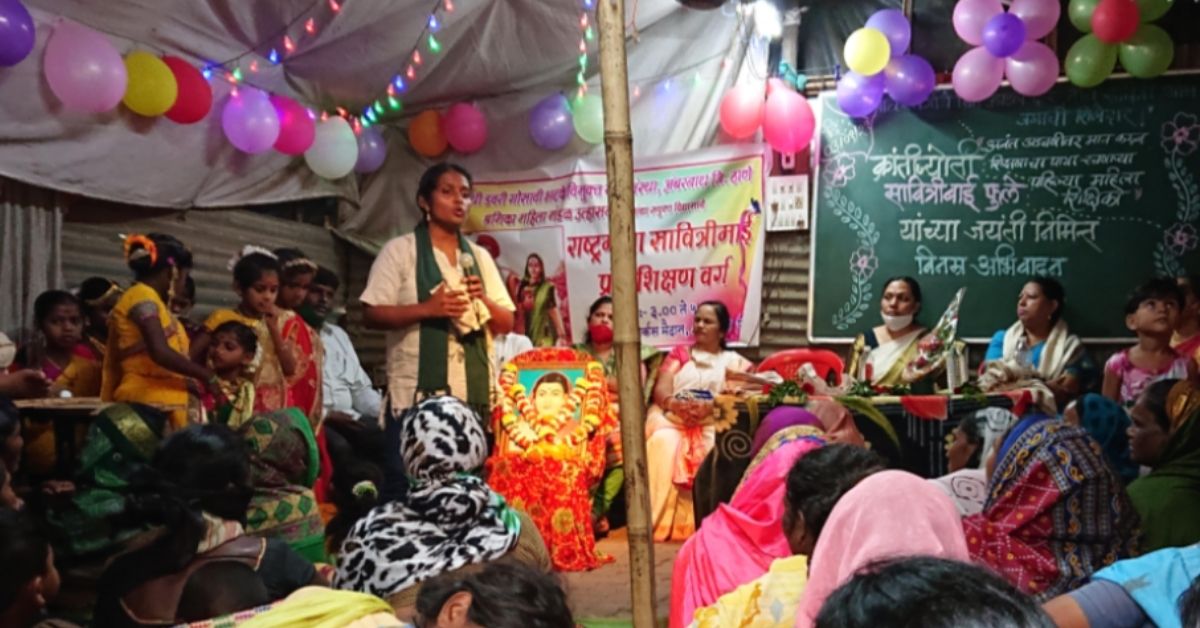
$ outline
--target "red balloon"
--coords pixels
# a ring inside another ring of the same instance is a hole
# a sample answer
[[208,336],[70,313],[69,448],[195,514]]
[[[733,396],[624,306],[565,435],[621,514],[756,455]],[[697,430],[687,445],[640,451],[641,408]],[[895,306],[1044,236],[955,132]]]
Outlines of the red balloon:
[[311,147],[315,138],[315,123],[304,107],[288,97],[276,94],[271,94],[270,99],[276,110],[280,123],[280,133],[273,147],[279,152],[288,155],[301,155]]
[[1134,35],[1140,23],[1140,12],[1134,0],[1101,0],[1094,11],[1091,20],[1093,32],[1099,40],[1105,43],[1114,44],[1126,41]]
[[747,84],[732,87],[721,100],[719,116],[722,129],[730,136],[736,139],[744,139],[756,133],[761,124],[764,106],[764,101],[761,88]]
[[811,107],[805,97],[789,89],[776,89],[767,99],[764,111],[763,124],[764,138],[773,149],[781,153],[796,153],[808,146],[812,139],[815,127],[815,118]]
[[212,88],[199,70],[182,58],[171,56],[163,56],[162,60],[172,71],[178,86],[178,95],[174,105],[163,115],[178,124],[191,124],[201,120],[211,111],[212,101]]

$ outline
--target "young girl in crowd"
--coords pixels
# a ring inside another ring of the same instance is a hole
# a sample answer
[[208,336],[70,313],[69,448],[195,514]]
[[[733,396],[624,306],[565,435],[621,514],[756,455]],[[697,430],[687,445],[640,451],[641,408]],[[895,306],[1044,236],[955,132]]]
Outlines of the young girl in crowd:
[[110,318],[100,397],[106,401],[138,402],[170,410],[171,428],[180,429],[191,420],[199,420],[199,406],[189,387],[188,378],[201,381],[211,388],[217,385],[209,369],[188,359],[189,340],[182,327],[171,313],[167,304],[176,293],[182,290],[192,266],[192,253],[177,239],[169,235],[152,233],[147,235],[134,234],[127,237],[124,244],[125,258],[137,280],[121,297],[113,308]]
[[[35,321],[39,338],[21,349],[11,370],[15,372],[27,368],[40,370],[51,383],[49,395],[69,394],[74,397],[95,397],[99,395],[101,382],[101,366],[83,339],[83,317],[79,301],[66,291],[50,290],[39,295],[34,304]],[[47,474],[54,466],[56,459],[54,430],[49,422],[39,422],[28,425],[26,458],[29,470],[36,474]],[[80,429],[77,440],[82,440],[84,430]]]
[[1126,305],[1126,326],[1138,336],[1137,345],[1113,355],[1104,367],[1103,395],[1125,405],[1133,405],[1147,385],[1159,380],[1191,378],[1196,371],[1190,357],[1179,354],[1171,347],[1171,340],[1184,299],[1181,291],[1173,280],[1160,278],[1149,281],[1136,290]]
[[108,319],[122,293],[120,286],[110,279],[96,276],[84,280],[80,286],[78,295],[83,307],[86,341],[98,360],[102,359],[106,348],[108,333]]
[[320,423],[322,407],[321,396],[321,384],[323,346],[318,335],[296,311],[305,304],[309,287],[317,271],[317,265],[309,259],[299,249],[283,248],[274,251],[280,265],[280,286],[276,299],[280,332],[284,342],[292,347],[295,360],[294,374],[287,376],[287,407],[298,407],[309,419],[315,430]]
[[225,321],[214,330],[209,345],[208,362],[219,380],[219,395],[209,395],[206,399],[205,409],[209,414],[209,420],[228,425],[235,429],[250,419],[254,412],[255,390],[252,377],[253,367],[258,347],[258,341],[253,329],[237,321]]
[[[280,265],[274,254],[260,248],[247,245],[233,267],[234,288],[241,300],[236,309],[219,309],[213,312],[204,325],[210,333],[227,320],[239,322],[253,329],[257,337],[260,355],[255,374],[255,412],[269,412],[287,407],[287,378],[295,375],[297,362],[293,347],[283,339],[276,302],[280,284]],[[191,356],[198,361],[206,357],[211,336],[207,334],[199,339]]]

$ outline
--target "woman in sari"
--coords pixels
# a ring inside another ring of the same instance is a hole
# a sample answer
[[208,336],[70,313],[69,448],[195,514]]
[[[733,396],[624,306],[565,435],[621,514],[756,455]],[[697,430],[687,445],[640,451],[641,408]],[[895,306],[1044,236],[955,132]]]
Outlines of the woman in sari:
[[97,360],[102,360],[106,350],[108,335],[108,319],[122,293],[120,286],[112,280],[99,276],[88,278],[81,283],[78,293],[78,298],[82,304],[85,321],[84,339]]
[[555,284],[547,279],[543,259],[535,252],[527,258],[524,277],[517,288],[519,327],[525,335],[531,339],[535,347],[552,347],[565,343],[568,339],[557,301]]
[[1017,305],[1017,322],[1007,330],[996,331],[991,341],[983,362],[1002,361],[1029,371],[1053,392],[1060,408],[1089,388],[1099,375],[1099,370],[1085,350],[1079,338],[1071,334],[1062,316],[1065,305],[1065,293],[1061,284],[1052,278],[1034,277],[1021,289]]
[[1026,593],[1043,601],[1081,585],[1096,571],[1120,559],[1134,555],[1137,549],[1138,517],[1121,482],[1103,458],[1098,445],[1083,429],[1038,415],[1024,418],[1007,435],[995,456],[995,470],[989,478],[987,499],[982,512],[962,520],[972,559],[984,563]]
[[948,474],[930,481],[946,492],[955,502],[960,514],[964,516],[976,514],[982,511],[987,492],[986,468],[988,459],[998,440],[1004,436],[1016,418],[1010,411],[999,408],[985,408],[966,418],[953,430],[946,448]]
[[[847,408],[836,401],[829,399],[811,399],[805,407],[791,406],[782,406],[772,409],[763,419],[756,431],[749,455],[754,460],[758,460],[762,451],[775,436],[786,428],[808,426],[819,428],[824,432],[824,439],[831,443],[844,443],[865,446],[865,440],[853,422],[853,416]],[[751,471],[748,467],[746,474]]]
[[283,248],[274,251],[280,266],[280,285],[276,302],[279,314],[280,333],[284,343],[293,347],[296,361],[293,375],[287,378],[287,406],[299,408],[308,419],[315,430],[320,424],[322,416],[321,381],[323,358],[323,346],[318,335],[303,319],[297,310],[305,305],[308,289],[317,271],[317,264],[306,257],[303,252],[297,249]]
[[313,562],[325,560],[324,541],[324,525],[313,490],[320,465],[318,445],[307,418],[295,407],[267,414],[257,415],[236,429],[248,448],[250,460],[250,483],[254,492],[246,517],[246,533],[256,536],[278,538],[286,542],[298,553]]
[[1141,515],[1144,533],[1142,547],[1146,551],[1189,545],[1200,542],[1200,420],[1195,419],[1200,412],[1200,389],[1186,381],[1168,380],[1149,386],[1131,413],[1132,425],[1128,432],[1132,462],[1149,467],[1152,472],[1130,483],[1128,490],[1134,506]]
[[712,395],[725,391],[728,375],[748,372],[753,365],[742,356],[726,348],[725,338],[731,326],[728,308],[721,302],[712,301],[700,304],[696,310],[693,330],[694,342],[691,348],[679,347],[668,356],[661,367],[654,391],[654,403],[649,410],[646,423],[648,479],[655,541],[684,540],[696,530],[692,488],[699,465],[715,444],[715,428],[710,425],[697,425],[678,418],[687,414],[683,397],[698,391]]
[[124,244],[126,262],[134,272],[136,281],[119,299],[110,316],[107,349],[104,356],[101,393],[102,400],[143,403],[170,410],[170,427],[177,430],[198,419],[199,407],[188,380],[203,382],[212,390],[219,385],[210,369],[189,360],[189,338],[167,305],[172,295],[181,290],[192,266],[192,253],[177,239],[169,235],[152,233],[147,235],[129,235]]
[[881,314],[884,324],[858,336],[854,342],[848,373],[855,379],[868,382],[874,386],[894,386],[906,383],[903,377],[906,366],[918,355],[918,341],[926,329],[914,320],[921,310],[922,296],[919,283],[911,277],[903,276],[889,279],[885,282],[881,300]]
[[1130,455],[1130,445],[1127,432],[1131,425],[1131,421],[1125,409],[1116,402],[1102,395],[1089,393],[1067,407],[1063,414],[1063,418],[1067,423],[1081,427],[1100,444],[1104,457],[1126,486],[1139,477],[1140,471],[1139,465],[1132,461]]
[[796,426],[775,435],[763,458],[752,468],[747,470],[741,485],[728,504],[721,504],[683,545],[676,556],[671,581],[670,626],[680,628],[689,625],[696,609],[713,604],[720,596],[764,574],[773,560],[791,555],[782,528],[787,473],[799,458],[824,445],[822,429],[811,426]]
[[1161,628],[1195,628],[1196,623],[1181,623],[1180,610],[1183,595],[1200,580],[1200,545],[1161,549],[1136,558],[1121,560],[1097,572],[1087,585],[1051,600],[1043,607],[1059,628],[1140,628],[1151,625]]

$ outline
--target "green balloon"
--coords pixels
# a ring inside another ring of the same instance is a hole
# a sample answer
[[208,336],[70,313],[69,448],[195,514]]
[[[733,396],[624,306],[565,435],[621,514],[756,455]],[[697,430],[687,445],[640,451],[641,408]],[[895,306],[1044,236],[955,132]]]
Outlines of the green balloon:
[[597,144],[603,141],[604,137],[603,108],[600,96],[593,94],[588,94],[575,102],[572,110],[574,128],[579,137],[588,143]]
[[1068,7],[1068,15],[1071,22],[1079,31],[1089,34],[1092,30],[1091,22],[1092,16],[1100,0],[1071,0]]
[[1086,88],[1098,85],[1110,76],[1115,66],[1117,58],[1117,46],[1102,43],[1094,34],[1089,34],[1077,41],[1068,51],[1065,61],[1066,74],[1071,83],[1077,86]]
[[1121,65],[1132,75],[1139,78],[1151,78],[1163,74],[1173,62],[1174,46],[1171,38],[1161,27],[1151,24],[1142,24],[1131,39],[1118,45]]
[[1166,14],[1173,4],[1173,0],[1135,0],[1139,10],[1141,22],[1145,23],[1157,20]]

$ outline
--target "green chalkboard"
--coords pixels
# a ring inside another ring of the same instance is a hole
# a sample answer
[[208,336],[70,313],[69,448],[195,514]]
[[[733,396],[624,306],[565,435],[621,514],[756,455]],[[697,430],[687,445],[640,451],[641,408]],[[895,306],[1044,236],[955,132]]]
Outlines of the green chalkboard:
[[888,101],[870,118],[855,121],[839,111],[833,93],[821,94],[819,164],[816,172],[809,334],[815,341],[840,341],[879,323],[879,295],[886,277],[907,274],[919,279],[924,293],[924,322],[933,324],[958,287],[967,286],[959,324],[960,338],[983,339],[1015,322],[1016,297],[1028,276],[1047,275],[1060,279],[1067,291],[1066,319],[1075,334],[1097,340],[1128,338],[1122,308],[1131,289],[1154,274],[1176,276],[1195,266],[1200,222],[1200,76],[1178,76],[1150,80],[1111,80],[1089,91],[1061,84],[1041,98],[1025,98],[1006,88],[981,104],[964,103],[950,89],[937,90],[921,108],[900,108]]

